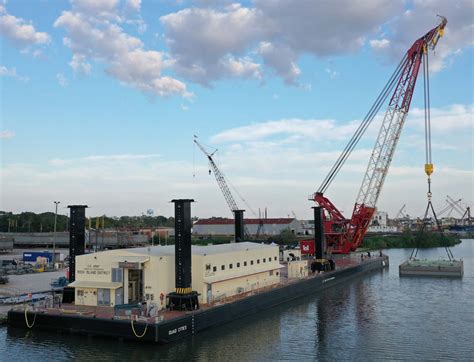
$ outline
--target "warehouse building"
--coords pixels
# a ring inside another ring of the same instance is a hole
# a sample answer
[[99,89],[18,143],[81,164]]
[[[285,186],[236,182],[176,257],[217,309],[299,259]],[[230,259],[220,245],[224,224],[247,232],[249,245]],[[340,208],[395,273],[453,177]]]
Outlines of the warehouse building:
[[[76,280],[69,285],[75,288],[75,301],[76,305],[109,306],[150,301],[160,309],[165,308],[167,294],[175,291],[175,245],[104,251],[76,257]],[[225,298],[280,283],[279,247],[275,245],[267,245],[249,242],[206,246],[192,246],[192,290],[199,292],[199,303],[211,303]]]
[[[244,223],[250,235],[256,235],[260,227],[259,235],[278,235],[285,230],[289,230],[296,235],[302,235],[304,232],[301,222],[294,218],[270,218],[260,219],[244,219]],[[193,226],[193,235],[200,236],[207,236],[214,235],[225,236],[234,235],[234,219],[222,219],[212,218],[210,219],[201,219],[195,222]]]

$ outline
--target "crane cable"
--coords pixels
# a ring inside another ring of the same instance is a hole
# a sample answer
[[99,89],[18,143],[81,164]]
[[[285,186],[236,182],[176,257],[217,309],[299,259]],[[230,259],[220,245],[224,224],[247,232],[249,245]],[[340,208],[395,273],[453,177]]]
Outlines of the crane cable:
[[[431,186],[431,175],[433,174],[434,168],[432,163],[431,142],[431,130],[430,107],[429,76],[429,71],[428,48],[426,44],[423,45],[423,64],[424,86],[424,101],[425,143],[425,172],[427,176],[428,189],[427,196],[428,201],[427,205],[420,229],[419,237],[421,237],[428,220],[428,214],[431,209],[436,225],[436,227],[442,238],[444,238],[444,234],[431,201],[432,197]],[[454,257],[447,243],[444,247],[449,260],[454,260]],[[410,259],[417,257],[418,251],[418,246],[416,246],[411,253]]]
[[424,112],[425,134],[425,172],[428,177],[428,200],[431,200],[431,175],[434,170],[432,162],[431,145],[431,130],[430,107],[429,82],[429,73],[428,52],[426,44],[423,48],[423,59],[424,91]]
[[321,184],[317,192],[320,193],[324,193],[327,189],[361,138],[373,120],[393,89],[396,85],[405,66],[408,60],[407,54],[406,53],[382,90],[379,94],[376,100],[363,120],[354,134],[333,166],[330,171]]

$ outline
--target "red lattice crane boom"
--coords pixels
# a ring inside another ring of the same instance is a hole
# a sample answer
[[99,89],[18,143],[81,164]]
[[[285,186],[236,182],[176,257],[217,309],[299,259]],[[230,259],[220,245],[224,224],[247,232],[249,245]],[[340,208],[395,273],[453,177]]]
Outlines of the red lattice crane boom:
[[[444,29],[447,23],[446,18],[442,17],[440,24],[415,41],[410,47],[357,130],[323,182],[317,192],[309,197],[325,210],[325,219],[324,226],[327,245],[335,253],[349,253],[361,245],[372,217],[376,210],[376,205],[398,141],[409,110],[422,59],[424,64],[425,84],[425,112],[429,112],[428,71],[428,48],[434,49],[439,39],[444,33]],[[346,219],[338,209],[324,194],[330,184],[343,165],[371,122],[390,95],[390,100],[377,137],[353,210],[351,219]],[[430,160],[426,161],[425,170],[429,177],[433,171],[433,166]]]

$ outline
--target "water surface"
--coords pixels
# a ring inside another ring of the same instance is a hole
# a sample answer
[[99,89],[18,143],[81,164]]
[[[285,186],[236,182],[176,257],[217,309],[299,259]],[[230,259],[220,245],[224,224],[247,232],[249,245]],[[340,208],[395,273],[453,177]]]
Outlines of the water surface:
[[[465,272],[464,279],[398,278],[398,265],[407,259],[411,249],[393,249],[385,251],[390,257],[391,269],[374,273],[318,294],[314,294],[258,314],[198,334],[194,337],[163,346],[141,344],[81,336],[6,328],[0,328],[0,360],[64,360],[68,359],[109,360],[147,360],[170,359],[223,360],[277,360],[349,359],[368,360],[391,359],[426,360],[441,359],[474,360],[474,240],[467,240],[452,249],[456,258],[463,257]],[[420,251],[419,257],[436,258],[446,255],[443,247]]]

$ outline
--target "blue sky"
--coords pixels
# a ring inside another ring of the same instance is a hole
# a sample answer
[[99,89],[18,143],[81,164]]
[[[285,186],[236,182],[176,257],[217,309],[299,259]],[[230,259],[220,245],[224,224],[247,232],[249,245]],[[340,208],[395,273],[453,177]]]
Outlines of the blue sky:
[[[446,194],[473,205],[473,22],[471,1],[454,1],[447,5],[441,1],[363,1],[354,6],[352,2],[276,1],[251,1],[238,4],[225,1],[108,0],[34,1],[0,1],[0,56],[1,209],[15,211],[52,211],[54,201],[90,204],[90,214],[140,214],[150,208],[161,214],[172,215],[170,199],[189,196],[197,200],[193,213],[199,216],[230,216],[213,176],[208,176],[206,159],[192,144],[194,133],[205,144],[219,149],[216,159],[230,181],[253,209],[268,207],[270,216],[281,217],[295,212],[301,218],[311,217],[309,195],[314,192],[352,133],[358,120],[362,119],[409,45],[438,22],[437,13],[448,17],[448,28],[431,60],[431,100],[433,129],[434,201],[438,208],[444,207]],[[379,208],[393,215],[405,202],[411,215],[421,215],[426,201],[426,180],[423,170],[424,161],[422,80],[420,76],[411,111],[379,201]],[[327,193],[349,217],[377,132],[375,123]],[[241,207],[247,206],[236,196]]]

